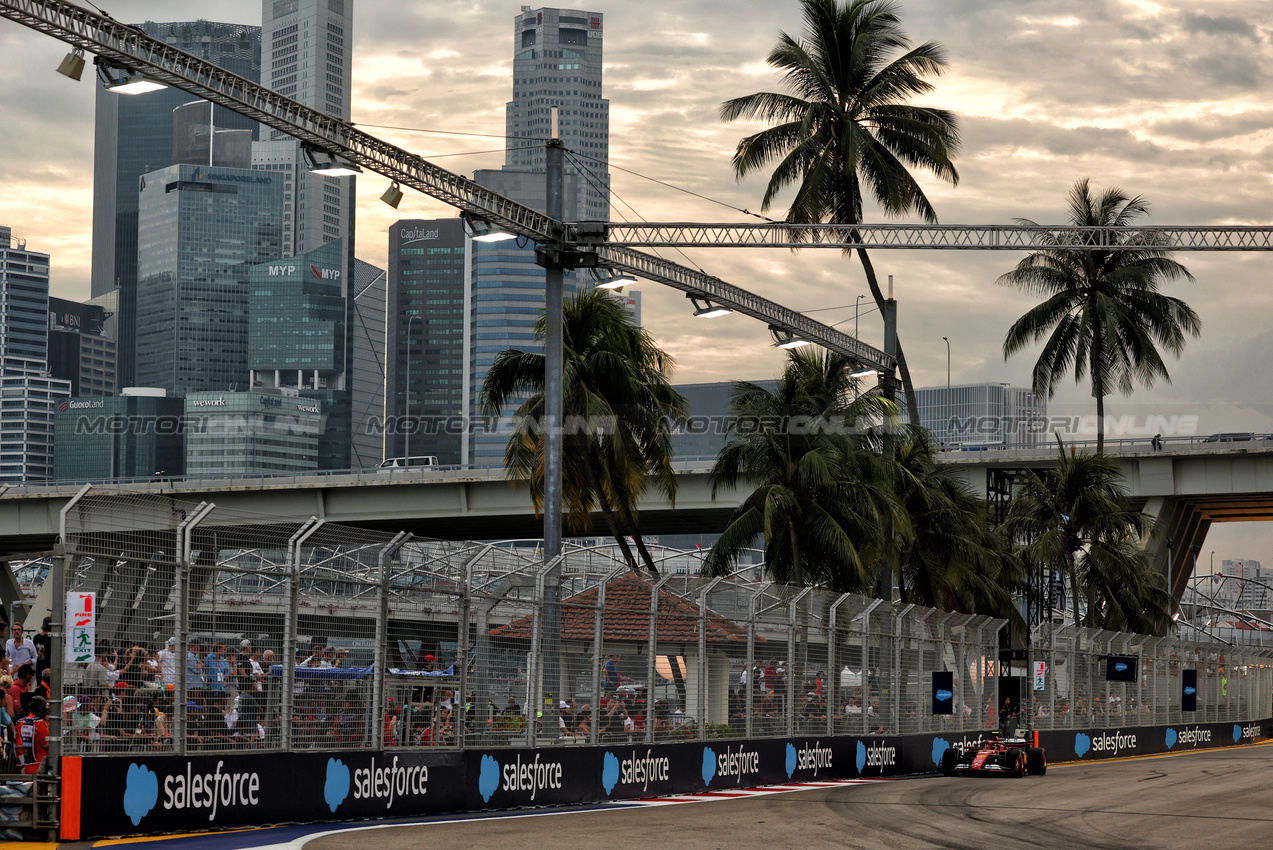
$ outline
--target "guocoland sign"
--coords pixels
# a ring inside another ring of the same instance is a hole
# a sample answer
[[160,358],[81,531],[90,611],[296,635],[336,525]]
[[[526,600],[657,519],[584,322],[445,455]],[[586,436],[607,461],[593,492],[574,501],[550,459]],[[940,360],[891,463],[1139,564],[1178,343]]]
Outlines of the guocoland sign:
[[[355,751],[174,756],[138,754],[63,759],[63,840],[223,829],[286,822],[317,822],[418,816],[472,810],[586,803],[832,779],[871,778],[933,772],[948,747],[975,748],[993,735],[973,732],[898,736],[847,736],[645,744],[625,742],[555,748]],[[1042,731],[1039,738],[1052,762],[1079,761],[1251,743],[1268,737],[1273,721]]]

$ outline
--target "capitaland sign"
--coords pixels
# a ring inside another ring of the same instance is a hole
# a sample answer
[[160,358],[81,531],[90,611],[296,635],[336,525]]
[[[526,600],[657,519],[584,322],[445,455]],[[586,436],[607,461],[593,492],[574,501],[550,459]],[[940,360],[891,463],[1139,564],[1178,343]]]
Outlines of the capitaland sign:
[[439,238],[439,229],[409,228],[401,228],[399,236],[401,245],[421,241],[435,240]]

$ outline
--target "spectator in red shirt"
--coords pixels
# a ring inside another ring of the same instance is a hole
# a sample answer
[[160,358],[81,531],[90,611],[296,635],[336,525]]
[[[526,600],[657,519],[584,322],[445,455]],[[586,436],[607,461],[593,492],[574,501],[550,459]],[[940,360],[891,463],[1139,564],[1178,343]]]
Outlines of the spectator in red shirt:
[[48,753],[47,702],[41,697],[32,697],[30,704],[30,714],[18,722],[17,730],[17,741],[18,761],[24,774],[36,774]]

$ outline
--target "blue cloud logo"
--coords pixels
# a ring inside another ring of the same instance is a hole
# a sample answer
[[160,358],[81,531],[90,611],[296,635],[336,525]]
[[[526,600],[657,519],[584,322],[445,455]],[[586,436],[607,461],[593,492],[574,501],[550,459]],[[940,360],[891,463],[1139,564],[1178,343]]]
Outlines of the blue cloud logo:
[[1120,672],[1124,672],[1128,669],[1128,665],[1123,662],[1116,662],[1114,666],[1115,671]]
[[1235,743],[1239,742],[1242,737],[1242,729],[1240,725],[1236,724],[1233,727],[1233,739]]
[[489,802],[499,785],[500,775],[500,765],[494,757],[484,754],[481,759],[478,788],[484,802]]
[[326,769],[326,779],[324,787],[324,798],[333,814],[339,806],[347,797],[350,789],[350,769],[341,761],[334,758],[329,758]]
[[716,755],[713,749],[709,747],[705,747],[703,752],[702,775],[705,785],[709,786],[716,773]]
[[134,826],[139,825],[140,821],[153,809],[157,802],[159,786],[156,774],[143,765],[134,764],[129,765],[126,777],[126,785],[123,797],[124,810]]
[[932,751],[932,758],[934,765],[940,765],[942,757],[947,749],[949,749],[949,743],[945,740],[941,738],[935,738],[933,742]]
[[1187,695],[1192,695],[1196,694],[1196,688],[1192,686],[1186,686],[1184,689],[1184,693]]
[[791,778],[797,766],[798,760],[797,750],[792,743],[787,743],[786,748],[786,758],[785,762],[786,772],[789,779]]
[[1089,736],[1083,733],[1077,733],[1075,737],[1075,742],[1074,749],[1077,757],[1082,758],[1090,749],[1091,741]]
[[942,702],[950,700],[953,698],[953,694],[950,690],[944,689],[940,689],[936,691],[935,696],[937,700]]
[[859,741],[857,745],[856,764],[858,773],[861,774],[866,763],[866,748],[863,742]]
[[1177,731],[1172,728],[1167,728],[1165,735],[1165,742],[1168,749],[1173,748],[1178,739]]
[[602,786],[607,796],[611,794],[619,779],[620,773],[620,765],[619,761],[615,755],[607,751],[603,757]]

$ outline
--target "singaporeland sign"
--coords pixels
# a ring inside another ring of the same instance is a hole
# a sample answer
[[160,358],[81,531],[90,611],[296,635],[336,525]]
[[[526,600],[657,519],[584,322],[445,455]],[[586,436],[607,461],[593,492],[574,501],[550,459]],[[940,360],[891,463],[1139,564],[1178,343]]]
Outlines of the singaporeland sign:
[[96,617],[95,592],[68,592],[66,602],[67,638],[65,648],[65,661],[75,663],[82,663],[92,661],[95,647],[95,621]]
[[1036,661],[1034,664],[1034,682],[1033,689],[1036,691],[1045,691],[1046,663],[1042,661]]

